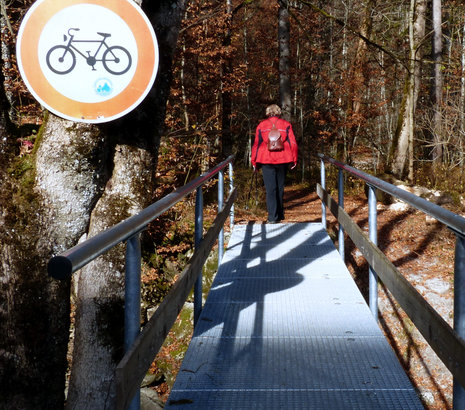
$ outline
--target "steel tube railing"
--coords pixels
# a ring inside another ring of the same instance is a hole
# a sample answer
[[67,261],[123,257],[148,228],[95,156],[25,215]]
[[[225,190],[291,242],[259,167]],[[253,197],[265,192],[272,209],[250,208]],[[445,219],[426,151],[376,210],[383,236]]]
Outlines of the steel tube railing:
[[407,191],[401,189],[393,185],[359,170],[321,154],[318,154],[318,157],[326,162],[330,163],[341,169],[342,169],[364,181],[368,184],[401,200],[407,203],[429,215],[441,222],[453,230],[465,236],[465,218],[413,194]]

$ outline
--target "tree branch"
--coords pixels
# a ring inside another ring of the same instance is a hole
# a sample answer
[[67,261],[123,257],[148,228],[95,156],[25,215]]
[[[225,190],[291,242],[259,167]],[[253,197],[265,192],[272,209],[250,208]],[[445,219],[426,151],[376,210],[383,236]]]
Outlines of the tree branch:
[[308,1],[304,0],[300,0],[301,3],[311,8],[315,11],[327,18],[332,20],[342,27],[343,27],[356,36],[360,38],[364,41],[370,46],[375,48],[385,53],[392,58],[395,62],[399,64],[403,67],[408,71],[409,71],[408,65],[392,52],[381,45],[372,41],[368,38],[360,33],[359,31],[348,25],[342,20],[334,16],[320,8]]
[[6,5],[4,0],[0,0],[1,15],[2,15],[5,20],[5,22],[11,34],[13,39],[13,43],[15,44],[15,37],[14,32],[7,14]]

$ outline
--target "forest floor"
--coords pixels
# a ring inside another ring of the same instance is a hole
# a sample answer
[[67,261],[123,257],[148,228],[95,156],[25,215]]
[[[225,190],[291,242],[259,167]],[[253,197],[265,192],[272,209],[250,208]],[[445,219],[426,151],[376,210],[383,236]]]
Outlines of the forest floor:
[[[388,205],[378,202],[378,245],[388,258],[446,321],[452,325],[453,299],[453,281],[455,237],[449,230],[442,225],[426,218],[424,214],[401,203],[395,203]],[[452,379],[450,374],[388,291],[380,283],[379,290],[379,322],[382,329],[419,394],[425,407],[432,410],[452,408]],[[289,184],[285,191],[285,222],[321,222],[321,203],[313,188],[299,184]],[[251,221],[264,224],[266,217],[263,187],[259,186],[250,196],[243,192],[235,209],[235,224],[245,224]],[[346,235],[345,244],[346,264],[366,300],[368,300],[368,265],[360,252]],[[362,189],[353,189],[344,197],[344,208],[362,229],[368,234],[368,209],[367,198]],[[334,217],[327,211],[327,225],[329,234],[337,246],[337,225]],[[156,389],[162,399],[166,400],[170,388],[164,383]],[[451,202],[443,206],[459,213],[461,209],[454,208]],[[169,343],[173,343],[177,339],[172,339]]]
[[[452,326],[454,257],[455,235],[441,224],[427,219],[423,213],[400,203],[385,205],[378,201],[378,245],[399,270],[448,323]],[[380,325],[419,394],[426,409],[452,409],[452,380],[451,375],[383,285],[379,286],[379,303]],[[313,190],[297,185],[287,186],[285,192],[286,222],[321,222],[321,202]],[[367,301],[368,299],[368,266],[365,259],[346,234],[345,245],[346,264]],[[368,207],[366,194],[363,192],[346,195],[344,199],[344,208],[363,230],[368,234]],[[266,221],[266,216],[262,206],[251,210],[236,210],[235,223],[240,224],[250,221]],[[328,210],[327,214],[328,230],[337,247],[337,226],[334,218]],[[450,206],[452,211],[459,212],[451,203],[444,206]]]

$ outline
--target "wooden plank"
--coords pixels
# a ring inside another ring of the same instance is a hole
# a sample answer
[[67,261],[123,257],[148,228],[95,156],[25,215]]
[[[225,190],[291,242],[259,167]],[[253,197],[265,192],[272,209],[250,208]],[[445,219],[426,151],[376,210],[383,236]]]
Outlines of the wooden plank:
[[351,218],[321,186],[317,183],[317,193],[322,201],[326,205],[341,224],[354,243],[406,313],[436,353],[459,383],[465,387],[465,342],[404,277],[377,246],[371,241]]
[[178,280],[159,306],[134,343],[132,347],[125,355],[116,368],[116,399],[117,409],[126,409],[139,388],[142,381],[154,358],[158,352],[177,318],[211,250],[237,196],[237,190],[235,187],[231,192],[224,208],[218,215],[188,264],[181,274]]

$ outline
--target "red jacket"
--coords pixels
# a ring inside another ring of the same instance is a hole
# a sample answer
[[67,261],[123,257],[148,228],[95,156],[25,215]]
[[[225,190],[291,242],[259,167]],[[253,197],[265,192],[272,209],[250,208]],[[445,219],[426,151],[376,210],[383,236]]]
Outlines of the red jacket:
[[[259,123],[256,130],[254,143],[252,149],[251,158],[251,162],[254,167],[258,164],[278,164],[289,163],[296,164],[298,149],[294,134],[292,129],[292,125],[286,120],[275,117],[271,117]],[[280,151],[269,151],[267,146],[268,142],[268,135],[274,123],[276,127],[280,132],[284,145],[284,150]]]

